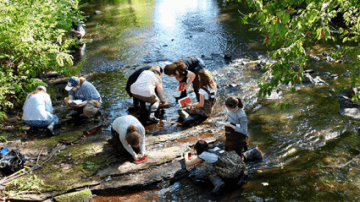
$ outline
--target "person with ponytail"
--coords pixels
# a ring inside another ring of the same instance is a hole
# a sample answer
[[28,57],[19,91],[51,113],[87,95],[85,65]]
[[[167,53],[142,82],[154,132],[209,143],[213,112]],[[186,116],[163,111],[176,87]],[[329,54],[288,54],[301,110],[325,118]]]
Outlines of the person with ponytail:
[[[205,68],[205,63],[199,58],[195,56],[191,56],[174,62],[172,64],[166,65],[164,70],[165,74],[171,77],[175,77],[180,83],[185,82],[186,84],[184,89],[179,97],[175,97],[176,100],[183,98],[187,96],[187,92],[186,90],[193,82],[194,91],[197,97],[197,98],[199,102],[199,85],[200,85],[198,77],[198,73],[201,69]],[[188,77],[189,78],[189,82],[187,82]]]
[[46,93],[46,86],[38,86],[35,90],[28,95],[24,104],[23,109],[23,117],[22,117],[26,124],[30,125],[32,127],[47,127],[47,131],[50,136],[55,136],[53,131],[54,125],[58,123],[60,119],[56,115],[52,114],[53,110],[52,103],[49,94]]
[[[147,156],[145,148],[145,129],[139,120],[135,117],[131,115],[124,115],[126,116],[119,117],[115,119],[111,126],[111,132],[115,141],[120,140],[120,141],[123,146],[131,156],[133,156],[134,160],[139,160],[137,159],[145,157]],[[134,150],[134,149],[140,151],[140,155],[137,154]]]
[[[97,117],[101,115],[100,107],[102,103],[102,100],[99,93],[94,86],[83,77],[77,78],[79,77],[73,76],[69,79],[68,85],[64,89],[70,92],[68,97],[64,99],[65,103],[65,106],[69,107],[69,108],[77,110],[77,113],[73,116],[77,115],[81,115],[82,112],[85,116],[95,115]],[[72,102],[75,100],[79,100],[82,102],[80,103]]]
[[228,97],[225,103],[228,111],[227,116],[227,122],[228,122],[225,126],[225,134],[226,138],[225,143],[225,150],[230,151],[235,150],[238,155],[242,156],[243,152],[247,151],[247,138],[248,140],[247,131],[247,116],[243,108],[243,104],[241,98],[232,96],[233,97]]
[[196,119],[195,116],[198,115],[205,117],[209,117],[212,113],[215,105],[216,103],[216,98],[217,86],[214,80],[210,71],[205,69],[201,69],[198,73],[199,80],[200,82],[198,91],[199,93],[199,102],[192,104],[188,104],[185,108],[178,110],[180,117],[184,120],[182,125],[186,125],[190,123]]

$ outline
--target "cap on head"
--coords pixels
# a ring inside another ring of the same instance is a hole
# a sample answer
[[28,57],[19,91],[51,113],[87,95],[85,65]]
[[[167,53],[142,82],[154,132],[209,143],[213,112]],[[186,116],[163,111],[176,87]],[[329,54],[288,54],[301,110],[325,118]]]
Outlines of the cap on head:
[[44,90],[46,94],[47,90],[45,86],[37,86],[37,88],[35,89],[40,90]]
[[72,76],[69,80],[69,81],[66,87],[65,86],[65,90],[69,91],[79,83],[79,78],[75,76]]

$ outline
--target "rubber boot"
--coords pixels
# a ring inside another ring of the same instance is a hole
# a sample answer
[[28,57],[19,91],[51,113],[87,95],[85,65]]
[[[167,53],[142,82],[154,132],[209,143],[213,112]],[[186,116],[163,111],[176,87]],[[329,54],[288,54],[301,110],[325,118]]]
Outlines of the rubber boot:
[[140,111],[141,109],[140,115],[140,119],[145,121],[148,117],[148,112],[146,108],[146,103],[144,101],[140,101]]
[[133,97],[133,104],[135,109],[139,109],[139,100],[138,99]]
[[220,177],[216,175],[216,176],[210,178],[211,183],[214,185],[214,189],[211,192],[211,194],[216,195],[218,195],[225,185],[225,184],[221,178],[222,177]]
[[50,135],[51,137],[56,135],[55,134],[53,131],[54,125],[54,123],[53,123],[51,124],[48,126],[47,125],[46,131],[49,137]]
[[187,93],[185,89],[184,91],[182,91],[179,97],[175,97],[176,101],[178,101],[178,100],[183,98],[187,96]]

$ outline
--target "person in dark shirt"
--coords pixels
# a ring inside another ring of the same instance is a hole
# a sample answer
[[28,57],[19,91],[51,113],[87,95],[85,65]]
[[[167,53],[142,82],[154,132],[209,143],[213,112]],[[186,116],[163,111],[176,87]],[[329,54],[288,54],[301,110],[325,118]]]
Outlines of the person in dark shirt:
[[[187,96],[186,90],[193,82],[194,91],[198,100],[199,100],[199,79],[198,74],[199,70],[205,68],[205,63],[199,58],[195,56],[191,56],[174,62],[171,64],[165,66],[165,71],[164,69],[165,74],[171,77],[175,77],[180,83],[185,82],[186,84],[184,89],[179,97],[175,97],[177,100]],[[190,78],[189,82],[187,82],[188,77],[189,78]]]

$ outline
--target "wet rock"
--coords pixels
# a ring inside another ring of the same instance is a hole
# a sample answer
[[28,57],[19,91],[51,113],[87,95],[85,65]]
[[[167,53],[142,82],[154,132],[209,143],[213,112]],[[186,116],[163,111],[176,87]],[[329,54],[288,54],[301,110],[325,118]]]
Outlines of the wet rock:
[[335,45],[335,49],[339,50],[340,49],[340,45]]
[[261,70],[262,66],[261,64],[257,64],[255,67],[256,70]]
[[322,76],[326,76],[327,77],[331,75],[331,73],[329,72],[326,72],[322,73]]
[[328,89],[329,92],[333,92],[336,91],[332,88]]
[[304,73],[313,74],[315,71],[312,69],[307,69],[309,70],[305,70]]
[[302,84],[306,85],[310,84],[317,85],[325,85],[326,83],[318,76],[314,78],[309,74],[307,73],[305,73],[303,77],[303,79]]
[[335,62],[339,63],[343,63],[345,61],[341,60],[338,60]]
[[330,56],[326,56],[326,60],[327,62],[331,62],[336,61]]
[[310,61],[315,62],[320,61],[320,58],[316,56],[312,55],[310,55]]
[[245,152],[243,154],[245,162],[255,162],[262,161],[263,159],[263,155],[260,149],[256,146],[254,147],[253,147],[249,149]]
[[76,192],[73,192],[71,193],[58,196],[57,196],[53,199],[57,202],[92,202],[92,193],[90,189],[84,189],[84,190]]
[[346,72],[341,75],[344,77],[350,77],[350,73],[351,74],[349,70],[346,71]]
[[93,12],[95,13],[93,14],[98,15],[103,14],[103,12],[98,10],[97,10]]
[[360,120],[360,109],[358,108],[340,108],[338,112],[342,115],[345,116]]
[[338,74],[332,74],[328,77],[331,79],[337,79],[338,78]]
[[321,54],[325,57],[329,56],[329,54],[324,52]]

